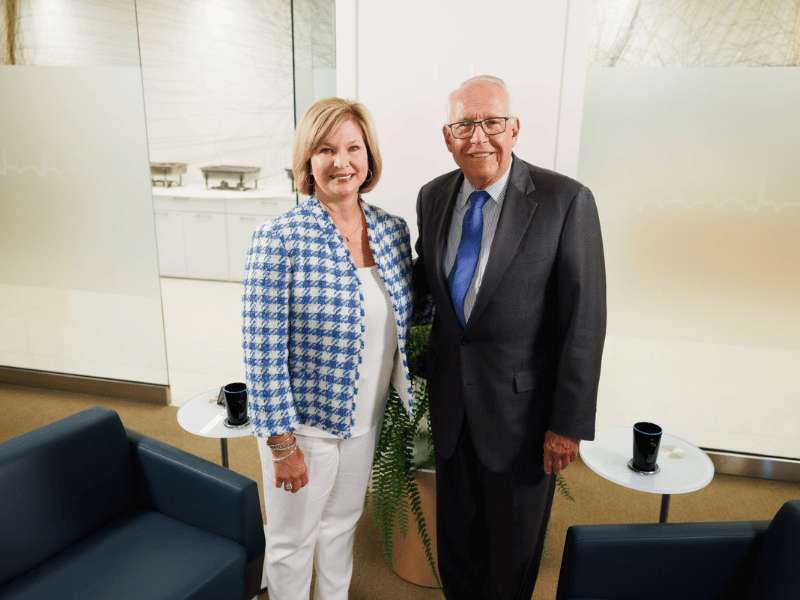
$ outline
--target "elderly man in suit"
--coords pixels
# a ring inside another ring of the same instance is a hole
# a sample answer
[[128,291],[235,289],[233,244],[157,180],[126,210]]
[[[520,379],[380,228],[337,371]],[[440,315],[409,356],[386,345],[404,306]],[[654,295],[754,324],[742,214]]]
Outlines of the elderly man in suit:
[[512,115],[506,85],[495,77],[481,76],[468,80],[450,95],[448,122],[443,128],[445,142],[459,168],[422,186],[417,200],[418,234],[415,276],[418,316],[432,299],[435,311],[427,364],[433,436],[436,454],[438,559],[445,595],[450,600],[481,599],[530,600],[535,585],[557,474],[577,457],[579,439],[593,440],[598,385],[606,322],[604,257],[597,209],[590,190],[566,176],[525,163],[512,153],[520,132],[520,120]]

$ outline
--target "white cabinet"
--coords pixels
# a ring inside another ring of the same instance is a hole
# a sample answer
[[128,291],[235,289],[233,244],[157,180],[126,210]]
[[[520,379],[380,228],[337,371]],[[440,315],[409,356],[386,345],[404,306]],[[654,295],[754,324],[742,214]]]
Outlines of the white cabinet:
[[272,197],[253,197],[257,192],[244,192],[250,196],[242,195],[231,197],[231,192],[226,193],[215,190],[180,190],[185,196],[173,195],[178,191],[167,188],[154,188],[154,201],[160,270],[162,276],[235,281],[242,281],[246,256],[253,233],[259,224],[295,206],[294,197],[287,195]]
[[237,281],[242,281],[247,253],[251,243],[253,233],[260,224],[281,214],[295,205],[294,199],[232,199],[228,198],[226,202],[229,268],[231,279]]
[[256,215],[227,214],[228,247],[229,269],[232,280],[240,281],[243,280],[246,257],[249,249],[253,233],[256,229],[265,219]]
[[182,212],[163,210],[155,210],[155,216],[160,272],[162,276],[179,277],[187,277],[186,253],[184,239]]
[[230,280],[227,256],[227,236],[225,222],[224,201],[192,198],[185,196],[154,196],[160,271],[162,276],[169,276],[204,279]]
[[227,237],[224,213],[200,212],[184,212],[183,219],[187,264],[187,276],[191,278],[219,280],[230,280],[228,261]]

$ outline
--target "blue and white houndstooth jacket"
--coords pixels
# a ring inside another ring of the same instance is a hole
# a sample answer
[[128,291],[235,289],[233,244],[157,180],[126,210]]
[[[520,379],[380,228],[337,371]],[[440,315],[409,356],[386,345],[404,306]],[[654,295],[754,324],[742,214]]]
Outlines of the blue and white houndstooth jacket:
[[[354,262],[331,218],[314,197],[271,221],[262,224],[254,233],[245,268],[243,300],[243,344],[248,394],[249,417],[259,438],[294,431],[301,424],[315,426],[343,438],[350,438],[357,385],[357,369],[362,360],[364,326],[361,289]],[[366,203],[361,203],[367,221],[372,252],[394,307],[399,345],[391,380],[410,414],[411,408],[411,384],[407,366],[406,347],[412,297],[412,268],[409,230],[404,220]]]

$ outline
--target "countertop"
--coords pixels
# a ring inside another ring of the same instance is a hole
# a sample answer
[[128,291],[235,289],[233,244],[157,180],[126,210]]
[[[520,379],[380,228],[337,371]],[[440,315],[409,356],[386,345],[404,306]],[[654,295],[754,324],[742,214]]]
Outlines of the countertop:
[[[207,189],[202,183],[169,187],[159,186],[152,186],[153,197],[172,197],[228,200],[243,199],[266,199],[295,200],[295,194],[287,187],[278,187],[263,189],[250,189],[242,191],[234,189],[227,190],[215,189]],[[305,197],[301,195],[301,200]]]

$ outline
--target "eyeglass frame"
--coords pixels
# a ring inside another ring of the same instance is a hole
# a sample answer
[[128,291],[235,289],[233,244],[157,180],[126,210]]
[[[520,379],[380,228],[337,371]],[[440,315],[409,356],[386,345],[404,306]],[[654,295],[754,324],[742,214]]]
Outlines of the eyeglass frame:
[[[490,136],[502,134],[507,130],[507,121],[516,117],[491,117],[489,118],[477,121],[468,121],[464,120],[446,124],[455,139],[469,139],[474,135],[476,127],[479,123],[485,135]],[[491,120],[503,120],[504,127],[502,131],[495,133],[488,133],[484,125],[485,122]],[[451,128],[455,125],[462,125],[468,123],[472,125],[472,130],[469,135],[462,137],[457,137]]]

